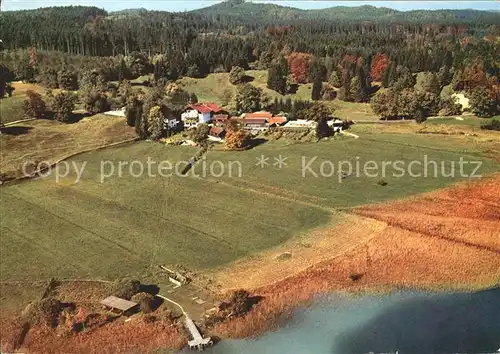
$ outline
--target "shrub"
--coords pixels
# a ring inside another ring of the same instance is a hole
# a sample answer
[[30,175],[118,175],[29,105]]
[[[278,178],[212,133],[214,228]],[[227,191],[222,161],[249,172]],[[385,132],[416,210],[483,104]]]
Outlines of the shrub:
[[46,105],[40,94],[35,92],[31,90],[26,91],[27,99],[23,103],[23,107],[24,117],[29,118],[42,118],[46,110]]
[[154,296],[148,293],[144,292],[141,292],[136,294],[131,297],[131,301],[136,302],[138,303],[141,311],[142,312],[146,314],[150,313],[154,311]]
[[52,105],[52,109],[54,113],[56,119],[62,122],[68,122],[72,119],[73,113],[72,113],[75,107],[75,102],[76,98],[72,93],[63,91],[59,93],[54,97]]
[[116,281],[113,286],[113,290],[112,293],[114,296],[129,300],[136,294],[140,291],[141,284],[138,280],[130,279],[122,279]]
[[385,186],[389,184],[387,183],[389,182],[385,181],[383,178],[379,180],[378,179],[377,184],[381,186]]
[[60,301],[53,298],[45,298],[38,301],[34,301],[27,306],[24,310],[22,314],[23,319],[33,325],[46,324],[53,327],[57,325],[58,320],[62,307]]
[[235,85],[239,84],[243,82],[245,76],[245,72],[244,69],[238,66],[233,66],[229,74],[229,80],[231,84]]
[[500,120],[492,120],[491,123],[482,123],[481,125],[481,129],[490,130],[500,131]]

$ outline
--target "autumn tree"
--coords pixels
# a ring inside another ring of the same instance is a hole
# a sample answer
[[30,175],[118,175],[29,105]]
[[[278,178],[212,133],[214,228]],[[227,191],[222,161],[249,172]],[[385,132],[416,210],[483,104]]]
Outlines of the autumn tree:
[[73,111],[75,107],[76,96],[70,92],[62,91],[55,95],[52,102],[51,107],[53,112],[56,119],[62,122],[70,122],[73,117]]
[[437,76],[435,73],[429,72],[430,73],[425,73],[421,85],[421,90],[425,92],[431,92],[429,93],[439,94],[441,90],[441,87]]
[[370,75],[373,81],[382,81],[384,75],[389,65],[389,60],[387,54],[383,54],[379,53],[373,57],[371,65]]
[[230,122],[227,127],[226,130],[225,145],[227,149],[232,150],[238,150],[244,148],[248,144],[249,140],[249,135],[243,130],[239,128],[235,122]]
[[26,91],[27,99],[23,101],[23,112],[25,118],[42,118],[46,110],[46,104],[39,93],[35,92],[31,90]]
[[304,114],[304,118],[308,120],[318,121],[323,118],[327,119],[329,117],[332,115],[333,111],[325,105],[321,103],[315,103],[305,110]]
[[337,91],[331,85],[327,84],[323,85],[321,93],[321,99],[324,100],[334,100],[337,96]]
[[371,106],[374,113],[378,115],[383,119],[387,119],[397,117],[398,113],[398,101],[397,97],[391,89],[386,91],[377,93],[371,100]]
[[307,83],[309,71],[309,64],[312,58],[312,55],[307,53],[292,52],[287,58],[289,69],[290,74],[291,73],[292,77],[297,83],[302,84]]
[[447,116],[458,115],[462,113],[462,108],[461,104],[457,103],[453,97],[449,96],[441,98],[439,106],[439,116]]
[[245,70],[242,68],[238,66],[233,66],[229,74],[229,80],[231,84],[236,85],[243,83],[245,76]]

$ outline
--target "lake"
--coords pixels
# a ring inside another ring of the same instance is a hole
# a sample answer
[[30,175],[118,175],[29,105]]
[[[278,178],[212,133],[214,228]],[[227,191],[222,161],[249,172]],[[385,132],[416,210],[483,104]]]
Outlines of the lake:
[[500,288],[476,293],[459,293],[433,294],[417,292],[397,292],[386,295],[367,295],[357,296],[337,294],[322,298],[313,303],[310,307],[296,311],[292,319],[283,324],[278,331],[270,332],[256,339],[234,340],[224,340],[205,352],[221,354],[246,354],[309,353],[320,354],[381,353],[417,354],[450,353],[496,353],[500,346]]

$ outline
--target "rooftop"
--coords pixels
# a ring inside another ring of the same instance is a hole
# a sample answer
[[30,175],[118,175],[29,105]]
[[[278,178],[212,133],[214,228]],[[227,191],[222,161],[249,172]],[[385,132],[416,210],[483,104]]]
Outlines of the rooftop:
[[110,296],[100,301],[100,303],[108,307],[109,307],[120,310],[121,311],[127,311],[131,309],[137,305],[137,303],[120,298],[114,296]]

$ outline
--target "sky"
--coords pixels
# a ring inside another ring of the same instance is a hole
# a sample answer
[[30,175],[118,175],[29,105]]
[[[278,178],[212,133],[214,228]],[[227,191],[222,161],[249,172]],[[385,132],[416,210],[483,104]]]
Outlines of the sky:
[[[206,7],[222,1],[208,0],[144,0],[139,2],[130,0],[82,0],[78,1],[72,0],[1,0],[1,11],[28,9],[32,9],[41,7],[71,5],[88,5],[95,6],[106,9],[108,11],[115,11],[130,8],[145,8],[151,10],[180,11],[186,11]],[[404,11],[416,9],[462,9],[495,10],[500,11],[500,0],[478,1],[341,1],[319,0],[302,0],[298,1],[284,0],[252,0],[252,2],[261,3],[272,3],[305,9],[318,9],[336,6],[350,6],[371,5],[379,7],[389,7],[398,10]]]

